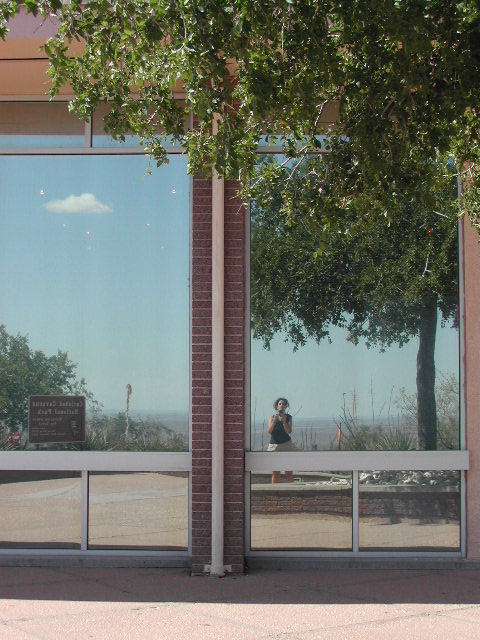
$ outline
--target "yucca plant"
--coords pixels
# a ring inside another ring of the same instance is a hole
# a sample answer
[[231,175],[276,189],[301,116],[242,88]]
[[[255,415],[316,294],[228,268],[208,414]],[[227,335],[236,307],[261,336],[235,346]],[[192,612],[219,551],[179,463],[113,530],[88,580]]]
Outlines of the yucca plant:
[[375,448],[379,450],[394,451],[405,451],[416,450],[417,446],[417,438],[415,433],[406,426],[395,426],[382,432],[378,437]]

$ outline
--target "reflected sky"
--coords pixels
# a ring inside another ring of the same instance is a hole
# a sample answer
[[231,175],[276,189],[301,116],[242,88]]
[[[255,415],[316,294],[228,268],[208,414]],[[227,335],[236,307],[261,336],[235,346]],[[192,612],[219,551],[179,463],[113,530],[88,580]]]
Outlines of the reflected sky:
[[85,146],[85,136],[83,135],[0,135],[0,148],[8,149],[9,148],[14,149],[21,148],[26,149],[49,148],[80,148]]
[[[273,413],[272,403],[279,396],[285,395],[290,402],[290,413],[300,419],[318,418],[331,419],[340,415],[344,397],[347,405],[351,408],[354,391],[359,416],[371,417],[373,412],[376,418],[386,420],[389,410],[392,416],[399,412],[394,402],[403,386],[408,394],[416,393],[416,360],[418,348],[418,338],[413,338],[402,348],[392,346],[382,353],[379,348],[368,348],[361,341],[357,347],[347,340],[347,332],[343,329],[332,327],[330,332],[331,344],[326,339],[318,344],[313,340],[308,340],[306,345],[294,352],[291,342],[285,342],[285,336],[277,334],[272,341],[270,351],[264,349],[261,341],[252,339],[251,366],[251,396],[252,418],[255,412],[257,424]],[[438,322],[435,358],[437,374],[453,374],[458,380],[458,331],[448,326],[442,327]]]
[[148,161],[144,156],[52,157],[0,157],[0,180],[2,231],[0,242],[0,320],[11,334],[28,334],[31,347],[51,355],[62,349],[78,367],[78,374],[85,377],[89,388],[106,409],[123,410],[126,383],[132,384],[131,410],[186,411],[188,407],[189,287],[189,181],[186,171],[186,160],[180,156],[172,157],[170,164],[146,176]]
[[[117,140],[108,135],[101,135],[93,134],[92,139],[92,146],[95,148],[143,148],[145,145],[139,136],[131,135],[125,135],[125,140],[123,141]],[[167,137],[162,135],[161,140],[163,146],[179,146],[178,144],[172,136]]]
[[[294,417],[293,435],[294,441],[299,426],[316,428],[334,426],[342,414],[343,407],[360,417],[363,423],[393,427],[402,410],[399,406],[402,390],[415,405],[417,367],[418,337],[413,337],[401,348],[395,344],[382,351],[380,347],[368,348],[362,338],[356,346],[348,340],[348,333],[345,329],[327,326],[330,342],[326,337],[319,343],[311,339],[296,351],[285,333],[279,331],[273,338],[269,350],[265,349],[261,340],[251,340],[251,381],[252,447],[265,448],[266,424],[273,410],[273,401],[280,396],[287,397],[291,405],[289,411]],[[442,382],[455,380],[458,388],[459,366],[459,333],[447,320],[443,327],[439,312],[435,348],[435,364],[437,375],[437,392]],[[281,236],[279,230],[268,216],[259,215],[260,209],[266,203],[260,198],[252,207],[252,247],[255,258],[261,257],[258,263],[280,260],[278,255],[270,256],[261,243],[274,237],[276,246]],[[302,294],[302,282],[294,287],[287,274],[285,285],[280,277],[278,287],[288,298],[286,306],[292,317],[299,311],[299,325],[305,319],[302,314],[314,314],[315,304],[314,288],[305,308],[296,302]],[[302,242],[301,237],[292,233],[289,244],[279,245],[287,252],[294,252],[294,242]],[[285,260],[282,267],[299,274],[297,262]],[[452,416],[458,408],[454,391],[449,398]],[[252,287],[265,275],[261,273],[252,275]],[[271,154],[269,161],[283,162],[285,157]],[[265,320],[267,330],[279,328],[280,324],[269,324],[271,318]],[[334,428],[321,446],[329,447],[329,438],[337,434]],[[273,299],[277,300],[276,286],[271,286]],[[400,312],[387,306],[385,312],[394,314]],[[263,229],[267,232],[265,236],[255,232]],[[312,424],[311,418],[326,424]],[[343,265],[338,263],[336,271],[341,272]],[[365,291],[364,305],[369,305]],[[267,203],[266,212],[270,210],[271,203]],[[279,313],[279,323],[285,318]],[[251,269],[257,268],[254,259]],[[301,278],[308,277],[302,272]]]

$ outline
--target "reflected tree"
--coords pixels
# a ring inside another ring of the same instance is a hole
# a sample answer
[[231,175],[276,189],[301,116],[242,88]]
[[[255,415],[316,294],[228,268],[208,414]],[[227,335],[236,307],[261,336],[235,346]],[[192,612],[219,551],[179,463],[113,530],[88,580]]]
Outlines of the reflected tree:
[[[43,351],[31,349],[27,335],[10,335],[4,325],[0,325],[0,430],[6,443],[6,431],[26,431],[28,423],[28,404],[30,395],[81,395],[86,397],[89,412],[85,441],[74,446],[78,450],[86,450],[183,451],[189,448],[184,436],[175,432],[161,421],[156,419],[133,419],[123,412],[113,416],[103,414],[101,404],[88,389],[84,378],[79,378],[76,373],[76,364],[70,360],[67,353],[59,350],[56,355],[47,356]],[[49,448],[62,449],[71,445],[53,444]],[[126,432],[126,422],[130,428]]]
[[332,326],[344,327],[348,332],[348,339],[355,343],[364,340],[367,347],[379,346],[383,349],[395,344],[401,347],[413,338],[418,338],[417,369],[417,429],[419,450],[437,449],[437,423],[435,389],[435,344],[438,318],[458,326],[458,256],[456,183],[436,196],[437,208],[424,211],[405,198],[400,208],[401,212],[380,222],[367,215],[362,216],[351,206],[345,208],[344,215],[351,218],[348,233],[333,230],[326,235],[320,223],[321,214],[296,205],[296,195],[310,179],[317,181],[323,160],[314,158],[294,173],[286,169],[287,191],[293,215],[284,216],[284,190],[267,190],[251,204],[251,306],[253,334],[268,347],[274,334],[283,331],[296,349],[310,337],[318,341],[328,338]]
[[14,335],[9,334],[4,325],[0,325],[0,424],[12,431],[17,430],[22,431],[26,429],[28,421],[28,401],[30,395],[60,395],[64,394],[79,395],[85,395],[90,403],[97,404],[88,390],[85,380],[76,376],[76,364],[69,359],[67,353],[59,350],[56,355],[48,356],[41,350],[32,350],[29,344],[28,337],[20,334]]

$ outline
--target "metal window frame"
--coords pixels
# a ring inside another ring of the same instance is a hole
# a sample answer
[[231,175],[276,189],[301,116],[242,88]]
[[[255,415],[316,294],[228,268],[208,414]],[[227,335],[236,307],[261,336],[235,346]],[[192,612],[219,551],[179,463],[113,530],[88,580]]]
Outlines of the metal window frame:
[[[460,449],[455,451],[431,451],[397,452],[391,451],[337,452],[333,451],[315,452],[279,452],[273,456],[267,452],[251,451],[251,355],[250,300],[251,275],[250,268],[250,211],[247,207],[245,260],[246,268],[245,368],[246,392],[245,437],[245,550],[246,558],[322,558],[390,558],[394,559],[431,558],[441,559],[466,557],[466,472],[469,468],[469,453],[467,448],[466,427],[465,364],[465,300],[464,277],[464,241],[462,221],[459,221],[458,248],[460,324],[459,329],[459,402],[460,406],[459,427]],[[359,551],[359,471],[389,471],[420,470],[449,470],[458,471],[460,475],[460,551]],[[301,471],[348,471],[352,473],[352,551],[272,551],[251,549],[251,487],[250,476],[252,472],[272,471],[280,468],[289,468]],[[257,152],[264,154],[277,154],[282,151],[279,147],[267,147],[259,146]]]
[[[246,545],[245,553],[247,558],[295,558],[303,559],[310,558],[391,558],[395,559],[430,558],[451,558],[460,559],[465,557],[465,480],[464,476],[469,464],[468,451],[457,451],[435,461],[435,452],[390,452],[396,455],[380,464],[376,452],[344,452],[351,455],[345,460],[341,460],[342,453],[334,452],[278,453],[274,456],[265,452],[246,453],[246,479],[245,484],[248,509],[246,509]],[[460,543],[458,551],[443,551],[383,550],[368,551],[360,549],[359,526],[360,522],[359,505],[359,472],[373,470],[377,471],[434,470],[451,470],[459,472],[460,480]],[[280,468],[293,468],[300,472],[311,471],[349,471],[352,475],[352,549],[343,551],[325,550],[260,550],[251,548],[251,488],[250,473],[255,472],[268,472]],[[308,461],[303,461],[303,456],[308,456]],[[268,456],[275,459],[268,461]],[[370,454],[364,459],[365,454]],[[255,459],[250,458],[255,454]]]
[[[0,549],[0,564],[2,558],[11,556],[20,557],[74,557],[83,558],[94,557],[127,558],[179,558],[183,566],[192,553],[192,498],[191,494],[192,458],[192,434],[191,387],[192,383],[191,358],[192,291],[189,287],[189,398],[188,411],[189,431],[188,440],[190,449],[186,452],[148,452],[50,451],[0,451],[0,470],[37,471],[73,471],[81,473],[81,550],[47,548],[45,549],[11,548]],[[88,474],[95,471],[116,472],[147,472],[180,471],[188,473],[188,547],[186,551],[170,550],[142,550],[122,549],[108,550],[88,549]],[[92,124],[89,120],[84,127],[85,146],[76,148],[60,147],[18,148],[0,148],[0,156],[98,156],[109,155],[113,156],[146,155],[142,148],[102,147],[92,147]],[[47,96],[9,96],[0,98],[0,104],[21,102],[36,103],[49,101]],[[192,181],[190,176],[189,227],[189,280],[191,283],[192,267],[192,216],[193,212]],[[166,147],[168,154],[184,154],[184,147]],[[54,99],[55,102],[66,102],[74,96],[62,96]],[[183,95],[178,94],[177,98],[182,99]]]

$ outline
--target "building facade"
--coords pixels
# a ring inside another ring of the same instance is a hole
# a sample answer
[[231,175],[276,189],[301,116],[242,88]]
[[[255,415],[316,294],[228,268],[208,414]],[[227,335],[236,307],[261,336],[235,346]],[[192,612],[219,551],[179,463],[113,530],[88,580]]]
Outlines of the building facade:
[[[119,145],[103,132],[101,112],[85,125],[68,112],[68,90],[53,103],[45,100],[47,61],[38,52],[51,26],[22,15],[13,25],[10,39],[0,45],[0,186],[2,218],[0,322],[2,329],[0,492],[0,562],[77,561],[191,567],[193,573],[242,572],[246,562],[253,566],[334,559],[435,559],[469,563],[480,559],[479,455],[480,386],[479,251],[477,233],[463,220],[458,233],[457,295],[442,317],[439,305],[435,354],[439,444],[436,451],[416,451],[415,429],[417,337],[412,334],[403,347],[398,338],[385,350],[352,344],[344,327],[329,327],[330,342],[308,339],[295,352],[284,325],[272,336],[269,350],[250,328],[258,323],[258,265],[273,258],[261,241],[265,220],[261,202],[245,211],[233,182],[188,175],[181,148],[169,147],[170,164],[153,171],[134,137]],[[284,393],[291,403],[293,448],[271,454],[268,427],[273,402]],[[75,398],[85,398],[84,435],[66,434],[64,422],[50,418]],[[259,154],[274,162],[276,148],[259,148]],[[272,472],[291,469],[293,480],[283,473],[272,483]]]

